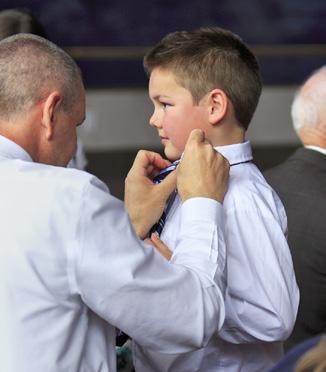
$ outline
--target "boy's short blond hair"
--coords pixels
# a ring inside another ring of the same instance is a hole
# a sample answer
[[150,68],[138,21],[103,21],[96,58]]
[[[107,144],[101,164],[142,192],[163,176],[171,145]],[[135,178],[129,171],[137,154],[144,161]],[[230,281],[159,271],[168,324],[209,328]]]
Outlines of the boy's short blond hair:
[[168,34],[144,56],[144,67],[149,76],[154,68],[160,68],[170,70],[174,73],[178,84],[189,90],[192,95],[195,104],[199,103],[202,98],[210,91],[216,88],[222,89],[231,101],[234,109],[236,119],[243,128],[247,130],[259,100],[262,86],[259,65],[254,55],[237,35],[227,30],[215,28],[203,28],[193,31],[181,31]]

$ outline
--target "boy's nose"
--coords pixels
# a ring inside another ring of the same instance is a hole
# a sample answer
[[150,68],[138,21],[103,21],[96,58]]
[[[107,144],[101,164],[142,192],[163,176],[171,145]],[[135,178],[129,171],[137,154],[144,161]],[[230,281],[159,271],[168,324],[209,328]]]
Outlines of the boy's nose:
[[152,127],[161,128],[161,120],[159,118],[159,114],[158,116],[156,112],[154,112],[152,116],[150,118],[149,123]]

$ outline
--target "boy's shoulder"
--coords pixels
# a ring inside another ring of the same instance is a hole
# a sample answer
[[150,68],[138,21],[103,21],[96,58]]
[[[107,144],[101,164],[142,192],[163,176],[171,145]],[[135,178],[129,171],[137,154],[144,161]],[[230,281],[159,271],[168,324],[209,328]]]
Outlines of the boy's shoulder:
[[229,186],[228,193],[236,197],[239,193],[243,196],[258,195],[269,193],[273,191],[270,186],[265,179],[260,171],[253,163],[250,163],[240,167],[235,166],[234,168],[231,166],[229,182]]
[[237,169],[231,170],[228,190],[223,205],[226,211],[235,209],[239,210],[256,211],[261,215],[275,215],[273,216],[285,215],[284,208],[278,196],[272,187],[267,182],[260,170],[253,164],[247,164],[244,166]]

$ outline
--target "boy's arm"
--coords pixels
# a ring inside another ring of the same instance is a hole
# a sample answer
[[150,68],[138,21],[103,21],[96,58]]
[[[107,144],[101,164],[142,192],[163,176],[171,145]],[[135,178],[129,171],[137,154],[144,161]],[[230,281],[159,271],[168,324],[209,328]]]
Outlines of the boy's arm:
[[272,342],[286,339],[291,332],[295,321],[299,299],[299,293],[296,282],[289,248],[278,216],[273,215],[269,207],[262,198],[257,195],[250,195],[250,204],[242,207],[233,208],[227,212],[226,236],[228,255],[228,283],[225,301],[226,311],[226,320],[219,335],[224,339],[233,343],[239,343],[261,341]]

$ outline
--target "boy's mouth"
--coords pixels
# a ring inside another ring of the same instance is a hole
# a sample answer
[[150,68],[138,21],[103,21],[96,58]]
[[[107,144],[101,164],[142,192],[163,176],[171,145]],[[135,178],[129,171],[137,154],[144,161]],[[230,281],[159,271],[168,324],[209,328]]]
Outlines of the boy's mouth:
[[161,142],[164,146],[168,141],[169,139],[166,137],[162,137],[161,135],[160,140],[161,138]]

